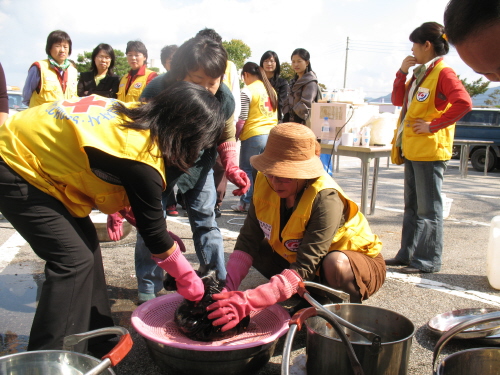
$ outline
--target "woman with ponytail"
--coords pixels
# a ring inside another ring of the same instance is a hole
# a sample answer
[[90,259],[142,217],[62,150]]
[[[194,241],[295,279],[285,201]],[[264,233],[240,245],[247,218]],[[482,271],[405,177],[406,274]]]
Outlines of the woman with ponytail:
[[253,195],[253,188],[252,167],[250,163],[250,157],[261,154],[265,148],[270,130],[277,124],[278,120],[277,113],[278,105],[278,101],[276,93],[268,79],[263,68],[252,62],[248,62],[243,66],[242,73],[242,77],[246,85],[241,92],[241,110],[239,119],[236,125],[236,138],[241,140],[241,148],[240,153],[239,166],[247,175],[252,184],[247,192],[241,196],[238,204],[230,206],[235,212],[247,212]]
[[[413,43],[412,54],[404,58],[393,85],[392,104],[402,107],[393,143],[393,162],[405,165],[404,176],[404,211],[401,246],[395,258],[386,260],[386,265],[405,265],[401,272],[408,273],[437,272],[441,269],[443,245],[443,205],[441,191],[444,175],[452,150],[455,126],[455,122],[471,110],[472,105],[470,96],[453,70],[444,62],[443,57],[449,50],[449,45],[442,25],[435,22],[426,22],[413,31],[408,39]],[[410,68],[416,66],[408,82],[407,77]]]

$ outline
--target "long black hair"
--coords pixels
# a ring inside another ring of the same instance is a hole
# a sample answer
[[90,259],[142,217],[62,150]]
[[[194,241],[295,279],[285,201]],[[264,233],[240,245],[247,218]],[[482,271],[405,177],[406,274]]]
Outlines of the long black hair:
[[114,108],[117,114],[130,118],[122,126],[134,129],[150,131],[150,151],[156,143],[161,153],[158,157],[163,157],[167,166],[173,166],[185,172],[192,166],[198,157],[201,150],[213,147],[221,135],[225,124],[224,117],[218,101],[215,96],[201,86],[185,81],[179,81],[173,83],[159,94],[147,103],[134,108],[128,108],[120,102],[116,103]]
[[277,106],[278,106],[277,101],[277,96],[275,91],[268,79],[263,68],[253,62],[246,62],[242,69],[242,73],[248,73],[256,77],[263,82],[270,99],[273,110],[276,110]]
[[[306,49],[302,48],[298,48],[294,50],[291,56],[291,60],[294,57],[292,56],[297,55],[302,59],[307,62],[308,62],[308,65],[306,67],[305,73],[312,71],[312,67],[310,61],[310,54]],[[297,76],[299,75],[295,74],[295,78],[299,77]]]
[[107,73],[107,75],[112,75],[113,71],[112,70],[115,64],[115,54],[113,48],[108,44],[104,43],[100,43],[99,45],[95,47],[92,53],[91,62],[91,69],[94,73],[94,75],[97,75],[98,71],[95,61],[96,56],[98,55],[101,50],[103,51],[110,56],[111,60]]
[[280,73],[280,62],[278,56],[274,51],[268,50],[262,56],[260,60],[260,67],[264,67],[263,66],[264,61],[270,58],[274,59],[276,63],[276,67],[273,73],[273,77],[275,81],[279,77]]

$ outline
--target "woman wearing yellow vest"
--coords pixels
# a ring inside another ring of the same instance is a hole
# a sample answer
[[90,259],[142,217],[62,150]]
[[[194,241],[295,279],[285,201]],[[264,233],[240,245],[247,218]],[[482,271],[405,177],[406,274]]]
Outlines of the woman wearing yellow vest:
[[[395,258],[385,260],[387,265],[406,265],[400,271],[406,273],[439,272],[442,264],[443,238],[443,206],[441,192],[444,175],[452,150],[455,126],[455,122],[469,112],[472,106],[470,97],[453,70],[445,64],[442,56],[448,53],[449,47],[443,26],[435,22],[426,22],[412,32],[409,39],[413,42],[413,56],[406,56],[395,78],[392,96],[392,104],[402,107],[393,145],[393,162],[405,165],[404,176],[404,211],[401,246]],[[410,79],[406,82],[409,69],[418,64]]]
[[[213,325],[224,325],[223,332],[234,326],[251,311],[259,311],[272,304],[286,300],[297,292],[298,283],[303,280],[316,280],[325,285],[349,293],[352,302],[360,302],[376,292],[384,283],[386,270],[381,251],[382,245],[377,235],[372,233],[366,220],[356,205],[324,170],[319,157],[320,147],[313,132],[305,126],[293,122],[276,125],[270,132],[266,148],[262,154],[251,158],[251,163],[259,172],[256,179],[253,202],[227,265],[227,291],[213,297],[218,301],[208,307],[212,312],[208,317],[215,320]],[[271,281],[254,289],[243,292],[237,290],[252,265]]]
[[[166,187],[166,167],[173,167],[186,172],[195,162],[201,150],[214,146],[224,127],[224,120],[218,100],[204,88],[191,82],[176,82],[147,104],[124,104],[115,100],[92,95],[84,98],[58,101],[29,109],[9,119],[0,129],[0,210],[14,227],[27,241],[37,255],[45,261],[45,279],[29,339],[28,350],[62,349],[64,336],[113,325],[97,233],[89,215],[94,207],[107,214],[122,212],[125,207],[131,207],[135,216],[135,224],[157,264],[176,279],[178,292],[190,301],[199,301],[204,295],[204,285],[181,252],[184,244],[174,235],[167,232],[161,202],[161,193]],[[87,343],[77,344],[76,350],[84,353]]]
[[77,71],[72,62],[67,58],[71,55],[72,49],[72,40],[66,32],[59,30],[55,30],[50,33],[47,39],[46,47],[47,59],[38,61],[32,64],[28,72],[28,76],[23,89],[23,103],[28,106],[31,107],[61,99],[69,99],[77,96]]
[[250,187],[246,193],[241,196],[238,204],[230,206],[235,212],[247,212],[253,195],[253,178],[252,173],[253,169],[250,163],[250,158],[263,152],[267,142],[269,132],[278,123],[277,113],[278,105],[278,101],[276,93],[268,79],[263,68],[252,62],[247,62],[243,67],[242,72],[242,76],[246,86],[241,93],[241,112],[236,127],[236,138],[241,139],[241,146],[239,162],[239,166],[247,175],[251,183]]
[[157,75],[157,73],[151,70],[147,69],[147,63],[148,53],[145,45],[140,41],[128,41],[126,49],[126,53],[127,61],[130,67],[130,71],[126,75],[121,78],[117,96],[118,100],[125,102],[138,102],[144,89]]

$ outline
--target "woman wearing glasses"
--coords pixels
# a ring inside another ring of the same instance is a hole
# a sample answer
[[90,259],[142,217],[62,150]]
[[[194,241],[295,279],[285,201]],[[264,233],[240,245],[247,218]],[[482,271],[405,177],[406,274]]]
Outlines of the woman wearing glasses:
[[121,77],[117,99],[124,102],[138,102],[143,90],[151,80],[157,76],[157,73],[146,68],[147,63],[148,53],[145,45],[140,41],[130,41],[127,43],[126,54],[127,61],[131,69],[124,77]]
[[[253,199],[247,216],[227,265],[226,292],[212,296],[218,301],[208,307],[212,312],[208,317],[215,320],[213,325],[223,325],[222,331],[232,328],[251,311],[259,311],[275,303],[284,301],[296,293],[299,282],[303,280],[312,280],[349,294],[352,302],[359,303],[377,291],[385,281],[386,269],[381,252],[382,244],[378,236],[372,233],[367,221],[357,206],[325,171],[319,158],[320,147],[313,132],[307,127],[294,123],[283,123],[274,127],[270,132],[266,148],[263,153],[250,159],[253,167],[259,171],[256,178]],[[252,265],[271,282],[243,292],[237,290]]]
[[113,68],[115,64],[115,56],[113,48],[109,44],[101,43],[93,50],[91,60],[91,71],[81,73],[78,82],[77,92],[79,97],[89,96],[93,94],[111,98],[117,98],[118,87],[120,81],[119,76],[113,73]]

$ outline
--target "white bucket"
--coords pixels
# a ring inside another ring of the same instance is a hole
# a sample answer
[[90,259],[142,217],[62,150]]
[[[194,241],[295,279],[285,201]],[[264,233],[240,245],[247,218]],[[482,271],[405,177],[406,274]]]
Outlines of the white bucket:
[[453,201],[454,200],[445,196],[447,195],[443,193],[442,195],[443,207],[443,219],[446,219],[450,214],[451,206]]
[[353,142],[354,138],[352,133],[343,133],[341,137],[341,144],[345,146],[353,146]]

